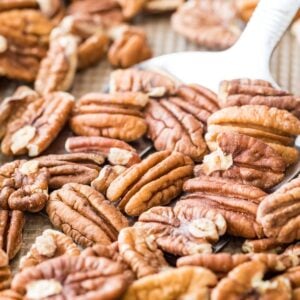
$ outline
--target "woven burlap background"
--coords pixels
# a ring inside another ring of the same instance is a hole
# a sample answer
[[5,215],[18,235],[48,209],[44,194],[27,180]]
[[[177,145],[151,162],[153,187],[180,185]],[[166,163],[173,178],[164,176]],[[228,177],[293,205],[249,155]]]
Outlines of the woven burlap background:
[[[274,77],[281,87],[300,95],[300,49],[294,37],[288,32],[284,37],[275,52],[272,59],[271,69]],[[165,16],[149,17],[142,17],[138,22],[147,32],[155,56],[162,54],[186,50],[194,50],[198,48],[173,32],[170,27],[169,17]],[[107,61],[104,60],[96,66],[77,74],[71,93],[78,97],[88,92],[97,91],[103,91],[107,83],[111,69]],[[43,229],[52,228],[45,214],[41,213],[39,214],[29,214],[27,215],[22,248],[18,256],[11,262],[15,271],[20,257],[26,253],[34,241],[35,237],[42,233]],[[17,85],[3,79],[0,83],[0,92],[3,97],[11,94]],[[63,142],[70,132],[66,129],[59,138],[59,142],[56,141],[48,152],[63,152]],[[230,248],[234,248],[239,241],[233,241]],[[4,162],[7,158],[0,157],[0,161]]]

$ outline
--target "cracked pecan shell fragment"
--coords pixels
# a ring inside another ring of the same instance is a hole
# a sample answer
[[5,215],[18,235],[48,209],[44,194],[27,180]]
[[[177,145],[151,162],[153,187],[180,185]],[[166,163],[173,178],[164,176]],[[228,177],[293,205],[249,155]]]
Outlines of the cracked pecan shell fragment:
[[65,299],[96,299],[109,300],[118,299],[126,289],[130,281],[130,277],[124,271],[121,265],[106,258],[88,257],[61,256],[44,262],[38,265],[25,269],[14,277],[12,284],[12,290],[16,291],[28,299],[32,299],[41,298],[46,299],[50,298]]
[[46,209],[51,222],[56,227],[62,230],[65,234],[69,236],[77,243],[83,246],[90,246],[96,243],[100,243],[108,245],[117,239],[118,233],[121,229],[128,226],[128,221],[120,212],[99,193],[89,186],[71,183],[63,186],[62,188],[51,193],[50,198],[47,204]]
[[126,141],[133,141],[143,136],[147,129],[146,123],[140,110],[148,103],[148,97],[141,93],[127,92],[129,93],[102,94],[100,93],[91,93],[84,96],[78,101],[73,113],[70,123],[71,128],[77,135],[88,136],[100,136],[119,139]]
[[167,204],[181,193],[184,181],[192,176],[193,163],[189,157],[177,152],[162,151],[152,154],[141,162],[132,166],[127,170],[116,178],[110,185],[107,191],[107,196],[110,201],[116,201],[122,199],[118,204],[121,210],[124,210],[128,215],[137,216],[148,209],[154,206]]
[[201,161],[206,150],[206,145],[203,136],[203,127],[201,122],[196,119],[193,115],[187,112],[171,100],[163,99],[157,101],[151,99],[145,110],[146,120],[148,124],[148,135],[153,142],[156,149],[159,150],[166,150],[177,151],[189,156],[196,161]]

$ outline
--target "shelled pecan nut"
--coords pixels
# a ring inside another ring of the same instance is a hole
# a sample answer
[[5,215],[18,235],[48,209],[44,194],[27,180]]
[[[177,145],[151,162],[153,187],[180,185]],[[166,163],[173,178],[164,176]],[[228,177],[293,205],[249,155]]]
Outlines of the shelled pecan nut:
[[298,212],[300,208],[299,202],[300,192],[300,179],[299,177],[287,183],[273,193],[264,198],[264,200],[259,205],[257,213],[257,220],[262,224],[266,237],[275,238],[278,242],[287,243],[292,242],[299,239],[299,226],[300,218]]
[[217,284],[217,277],[210,271],[200,267],[184,267],[176,269],[172,269],[156,274],[147,276],[136,281],[130,286],[124,296],[124,300],[147,300],[154,299],[157,297],[168,299],[208,299],[211,288]]
[[90,246],[96,243],[109,244],[117,239],[118,233],[121,229],[128,226],[128,222],[126,218],[99,193],[89,186],[73,183],[64,185],[60,190],[52,192],[46,207],[46,210],[52,224],[60,229],[77,243],[83,246]]
[[300,121],[293,115],[287,111],[279,109],[275,107],[271,108],[267,106],[257,105],[245,105],[240,107],[236,106],[223,108],[210,116],[208,120],[208,132],[205,137],[207,144],[212,151],[216,149],[216,140],[219,133],[229,131],[233,131],[256,138],[260,139],[267,143],[277,152],[283,157],[287,164],[292,164],[298,160],[298,151],[292,147],[296,137],[300,132]]
[[56,258],[49,260],[30,268],[26,268],[15,276],[12,282],[12,289],[29,299],[44,298],[42,299],[53,298],[66,298],[79,299],[83,297],[87,299],[91,298],[102,299],[118,299],[126,289],[131,279],[124,271],[121,265],[117,263],[105,258],[75,256],[61,256]]
[[121,230],[118,237],[118,245],[120,254],[123,259],[131,268],[138,278],[158,273],[168,267],[168,265],[164,258],[162,251],[158,249],[154,236],[148,235],[146,231],[141,228],[137,227],[129,227]]
[[181,193],[183,182],[192,175],[193,164],[190,158],[178,152],[160,151],[149,156],[141,162],[132,166],[124,173],[118,176],[110,185],[107,191],[107,196],[110,201],[116,201],[121,199],[118,205],[120,209],[125,211],[128,215],[137,216],[148,209],[154,206],[167,204]]
[[113,165],[123,165],[128,167],[136,163],[140,162],[140,157],[135,149],[125,142],[120,140],[102,137],[86,137],[83,136],[79,137],[71,137],[66,140],[65,147],[66,151],[71,153],[82,152],[93,152],[100,153],[106,156],[109,162]]
[[10,289],[6,289],[2,291],[0,291],[0,299],[5,300],[23,300],[23,296],[18,293]]
[[8,209],[35,212],[39,211],[43,209],[48,199],[48,181],[49,175],[46,168],[41,168],[38,163],[33,161],[16,160],[5,164],[0,167],[0,209]]
[[124,262],[119,252],[118,242],[116,241],[109,245],[95,244],[93,246],[85,248],[81,253],[80,255],[83,256],[87,256],[104,257],[121,263],[125,263]]
[[216,141],[217,150],[205,156],[203,160],[203,164],[195,167],[195,174],[197,175],[202,174],[217,177],[227,178],[235,180],[235,181],[256,186],[263,189],[267,189],[272,187],[279,183],[283,179],[285,174],[286,164],[281,155],[264,142],[258,139],[234,132],[228,132],[230,131],[218,134]]
[[[7,254],[0,248],[0,291],[9,288],[11,282],[12,276],[11,271],[9,267],[9,262]],[[1,293],[0,295],[0,299],[2,299],[1,297]]]
[[36,78],[38,72],[41,59],[46,55],[48,45],[49,35],[54,25],[39,11],[31,9],[26,9],[22,10],[16,9],[15,10],[5,11],[0,13],[0,75],[8,78],[31,82]]
[[126,19],[130,19],[136,16],[143,8],[147,2],[149,0],[117,0],[117,1],[122,8],[122,12],[124,16]]
[[21,270],[28,267],[34,266],[46,260],[63,255],[72,256],[80,256],[80,250],[72,240],[71,238],[60,232],[55,230],[47,229],[41,235],[36,238],[34,243],[29,250],[25,256],[21,257],[19,267],[20,271]]
[[49,146],[64,126],[71,111],[74,103],[74,98],[69,94],[61,92],[56,92],[40,97],[37,96],[28,106],[26,102],[19,104],[25,107],[20,107],[16,115],[13,115],[8,121],[6,132],[1,145],[2,152],[6,155],[18,155],[28,153],[29,156],[37,156]]
[[141,137],[147,131],[147,126],[142,113],[139,111],[148,103],[148,97],[141,93],[135,93],[130,92],[126,93],[105,94],[95,93],[91,93],[84,96],[78,101],[73,113],[70,123],[71,128],[77,135],[90,136],[101,136],[119,139],[126,141],[132,141]]
[[218,237],[226,232],[226,223],[224,219],[221,215],[217,215],[210,219],[206,217],[200,217],[196,206],[194,210],[185,211],[175,205],[175,208],[167,207],[154,207],[140,215],[139,219],[135,226],[142,229],[146,232],[145,236],[152,238],[163,251],[179,256],[187,255],[195,253],[209,253],[212,251],[212,247],[210,243],[215,242],[220,238]]
[[249,240],[245,240],[245,241],[242,246],[242,250],[243,252],[256,253],[269,251],[276,252],[280,251],[283,244],[276,240],[277,239],[269,238],[265,238],[263,239]]
[[198,208],[199,216],[204,216],[208,213],[213,214],[220,214],[225,218],[227,225],[227,232],[231,235],[248,238],[263,238],[264,234],[262,226],[256,221],[256,216],[258,204],[266,195],[263,191],[256,187],[249,185],[238,183],[232,180],[211,177],[201,176],[187,181],[184,185],[184,191],[188,193],[175,205],[187,211],[196,207]]
[[12,210],[14,211],[4,210],[0,209],[0,249],[3,249],[7,254],[10,261],[19,251],[21,247],[22,241],[22,233],[25,222],[25,217],[23,211]]
[[56,189],[61,188],[64,184],[68,183],[72,183],[89,184],[98,176],[100,170],[100,166],[104,163],[104,159],[103,155],[99,154],[91,153],[76,153],[72,154],[57,154],[42,156],[34,159],[38,161],[40,166],[48,169],[50,175],[49,184],[49,189]]
[[228,48],[236,42],[241,32],[235,21],[235,9],[233,3],[229,1],[225,2],[221,1],[204,0],[195,0],[197,1],[188,2],[182,5],[172,17],[172,26],[175,31],[185,37],[189,40],[201,46],[203,46],[209,49],[219,49],[219,50]]
[[147,93],[151,97],[162,97],[168,95],[174,95],[177,90],[177,86],[176,82],[169,77],[158,72],[148,71],[131,68],[132,69],[121,70],[117,70],[111,73],[110,80],[110,92],[129,92],[127,91],[136,92],[140,92]]
[[145,60],[152,56],[152,51],[149,45],[146,34],[141,28],[134,26],[122,25],[116,26],[118,27],[113,27],[110,31],[110,35],[114,43],[110,47],[108,53],[108,59],[112,66],[116,67],[127,68]]
[[201,122],[196,119],[193,115],[183,109],[171,100],[161,99],[160,101],[152,100],[151,99],[145,110],[146,120],[148,124],[148,135],[154,143],[154,147],[158,150],[166,150],[177,151],[189,156],[196,161],[201,161],[206,151],[206,145],[203,136],[203,127]]
[[175,11],[177,9],[184,3],[184,0],[147,0],[144,6],[144,11],[148,12],[149,13],[163,13]]

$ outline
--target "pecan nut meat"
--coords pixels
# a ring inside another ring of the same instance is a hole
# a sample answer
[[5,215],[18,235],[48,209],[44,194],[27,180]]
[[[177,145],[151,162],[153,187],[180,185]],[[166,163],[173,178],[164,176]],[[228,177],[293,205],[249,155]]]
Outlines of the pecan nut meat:
[[216,140],[217,150],[205,156],[203,160],[203,164],[195,167],[195,174],[197,175],[202,174],[217,177],[227,178],[235,180],[235,181],[256,186],[263,189],[267,189],[272,187],[279,183],[283,179],[285,174],[286,164],[282,156],[275,151],[272,147],[258,139],[237,133],[228,131],[219,134]]
[[60,232],[55,230],[47,229],[39,236],[35,239],[35,243],[31,247],[27,254],[20,259],[19,269],[21,270],[28,267],[34,266],[46,260],[63,255],[74,256],[80,256],[80,250],[72,240],[71,238]]
[[130,19],[137,15],[143,8],[148,1],[149,0],[117,0],[117,1],[122,8],[122,12],[124,16],[126,19]]
[[133,141],[143,136],[147,129],[146,123],[140,110],[148,103],[148,97],[141,93],[127,92],[129,93],[102,94],[100,93],[91,93],[84,96],[77,102],[70,123],[71,128],[75,134],[85,136],[100,136],[124,140],[125,141]]
[[[9,288],[11,281],[12,276],[11,271],[9,267],[9,262],[7,254],[1,249],[0,250],[0,291]],[[1,293],[0,296],[1,298]]]
[[289,243],[299,239],[299,225],[300,219],[298,212],[300,208],[299,204],[300,190],[300,179],[299,177],[285,184],[275,192],[265,197],[258,207],[257,215],[257,219],[262,225],[266,236],[273,238],[283,243]]
[[162,299],[209,299],[210,289],[217,284],[217,277],[209,270],[199,267],[181,267],[183,268],[172,269],[156,274],[147,276],[136,281],[130,286],[124,296],[124,300],[150,300],[159,297]]
[[158,151],[165,150],[177,151],[191,157],[194,161],[201,161],[206,151],[206,145],[203,136],[203,127],[201,122],[196,119],[193,115],[183,109],[171,100],[163,99],[157,101],[151,99],[145,110],[145,114],[148,125],[148,135],[154,143],[154,146]]
[[149,13],[163,13],[175,11],[177,9],[184,3],[184,0],[147,0],[144,6],[144,11],[148,12]]
[[243,252],[256,253],[269,251],[276,252],[276,253],[283,249],[281,249],[281,247],[283,244],[284,243],[280,243],[277,239],[271,238],[262,238],[264,239],[246,240],[245,241],[242,246],[242,250]]
[[43,209],[48,199],[48,181],[49,175],[47,169],[39,166],[38,162],[17,160],[5,164],[0,167],[0,208],[33,212],[37,212]]
[[14,258],[21,248],[22,240],[22,233],[25,222],[25,216],[22,211],[14,210],[13,211],[5,210],[0,209],[0,249],[2,249],[6,252],[9,259],[10,260]]
[[23,296],[16,292],[10,289],[6,289],[2,291],[0,291],[0,299],[5,300],[23,300]]
[[181,193],[184,181],[192,176],[193,163],[189,157],[177,152],[161,151],[162,152],[157,152],[149,156],[141,162],[132,166],[122,174],[117,177],[110,185],[107,191],[107,196],[110,201],[122,200],[117,205],[129,215],[133,216],[137,216],[148,209],[154,206],[167,204]]
[[46,299],[50,298],[80,299],[96,299],[109,300],[118,299],[126,289],[131,280],[126,272],[125,274],[121,265],[106,258],[74,256],[60,256],[29,268],[26,268],[15,276],[12,282],[12,290],[18,292],[26,298],[31,299],[41,298]]
[[123,228],[128,226],[128,220],[109,202],[99,193],[89,186],[71,183],[65,185],[59,190],[52,192],[46,207],[46,210],[51,221],[54,226],[62,230],[65,234],[69,236],[77,243],[83,246],[90,246],[96,243],[100,243],[107,245],[116,240],[119,232]]
[[225,218],[227,225],[227,232],[232,235],[251,239],[265,237],[262,226],[256,221],[256,215],[258,207],[258,203],[267,195],[262,190],[254,186],[238,183],[232,180],[212,177],[202,176],[186,181],[183,188],[188,194],[182,197],[180,201],[175,205],[187,211],[197,207],[198,209],[199,217],[204,216],[208,213],[213,214],[220,214]]
[[110,37],[112,38],[113,42],[108,52],[108,59],[112,66],[116,67],[127,68],[145,60],[150,58],[152,55],[152,51],[147,40],[146,33],[140,28],[135,26],[121,25],[120,26],[114,27],[110,30]]

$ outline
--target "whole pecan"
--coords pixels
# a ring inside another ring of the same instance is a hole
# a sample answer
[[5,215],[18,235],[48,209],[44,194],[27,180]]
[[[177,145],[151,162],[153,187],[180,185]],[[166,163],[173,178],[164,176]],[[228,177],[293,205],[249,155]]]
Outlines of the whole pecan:
[[148,101],[148,97],[141,93],[128,92],[128,93],[103,94],[99,93],[93,93],[87,94],[77,101],[70,123],[71,128],[77,135],[90,136],[101,136],[120,139],[127,141],[133,141],[143,136],[147,129],[146,123],[140,110],[145,106]]
[[233,2],[229,1],[201,0],[196,0],[194,1],[188,2],[181,6],[172,17],[172,26],[175,31],[185,37],[189,40],[207,48],[212,49],[219,49],[219,50],[228,48],[236,42],[241,32],[240,28],[235,23],[235,10]]
[[171,100],[165,99],[161,99],[161,101],[151,100],[150,101],[145,110],[146,120],[148,124],[148,135],[153,142],[156,149],[159,150],[172,150],[177,151],[189,156],[196,161],[201,161],[206,151],[206,145],[203,136],[203,127],[201,122],[196,119],[193,115],[183,109]]
[[135,227],[129,227],[121,230],[118,237],[118,245],[120,254],[124,261],[130,266],[132,270],[136,275],[137,278],[139,278],[153,274],[158,273],[168,267],[168,265],[164,258],[162,251],[158,249],[156,244],[155,237],[148,234],[143,228]]
[[279,109],[275,107],[270,107],[263,105],[245,105],[240,107],[236,106],[224,108],[212,114],[208,120],[208,132],[205,137],[207,144],[212,151],[216,149],[216,140],[219,133],[226,131],[233,131],[256,138],[263,140],[267,143],[277,152],[283,157],[287,164],[292,164],[298,160],[298,151],[292,147],[294,144],[295,138],[300,132],[300,121],[292,114],[285,110]]
[[282,156],[266,143],[256,138],[234,132],[229,131],[218,134],[216,141],[217,150],[205,156],[203,160],[203,164],[195,167],[194,171],[196,176],[203,174],[215,177],[229,178],[239,182],[256,186],[263,189],[267,189],[272,187],[279,183],[283,179],[285,174],[286,164]]
[[300,207],[299,203],[300,195],[300,179],[299,177],[285,184],[275,192],[265,197],[258,207],[257,216],[257,221],[262,224],[266,237],[275,238],[278,242],[289,243],[299,239],[300,232],[298,230],[300,222],[299,211]]
[[80,250],[72,240],[71,238],[60,232],[55,230],[47,229],[39,236],[35,240],[35,242],[25,256],[21,257],[19,265],[19,269],[21,270],[28,267],[34,266],[46,260],[63,255],[76,256],[80,255]]
[[41,298],[46,299],[52,298],[63,299],[89,299],[109,300],[118,299],[126,289],[131,280],[130,276],[125,272],[120,264],[105,258],[75,256],[60,256],[29,268],[26,268],[15,276],[11,286],[13,290],[21,294],[26,298],[31,299]]
[[22,233],[25,222],[25,217],[23,211],[14,210],[12,211],[0,209],[0,249],[3,249],[7,254],[10,261],[15,256],[21,248],[22,240]]
[[38,72],[41,59],[46,55],[48,45],[49,35],[54,25],[40,12],[36,10],[27,9],[21,10],[16,9],[0,13],[0,43],[1,47],[0,56],[0,75],[8,78],[31,82],[36,78]]
[[113,165],[123,165],[128,167],[136,163],[140,162],[140,158],[135,148],[131,147],[130,145],[123,141],[116,139],[107,138],[103,137],[89,137],[81,136],[79,137],[71,137],[66,140],[65,147],[66,151],[71,153],[82,152],[93,152],[100,153],[106,156],[109,162]]
[[50,198],[47,204],[46,209],[51,222],[56,227],[60,229],[77,243],[83,246],[90,246],[96,243],[109,244],[117,239],[118,233],[121,229],[128,226],[128,221],[124,216],[99,193],[92,188],[88,186],[74,183],[70,183],[63,186],[62,188],[51,193]]
[[112,66],[116,67],[127,68],[147,59],[152,56],[152,51],[148,43],[146,34],[143,29],[135,26],[121,25],[114,27],[110,30],[110,37],[112,38],[113,42],[108,52],[108,59]]
[[8,121],[6,132],[1,145],[2,152],[6,155],[18,155],[28,153],[29,156],[37,156],[49,146],[59,133],[65,124],[74,104],[74,98],[69,94],[61,92],[49,93],[43,97],[35,97],[33,101],[28,104],[27,101],[21,102],[17,114],[11,116]]
[[39,211],[43,209],[48,199],[48,181],[49,175],[47,169],[39,166],[38,162],[34,161],[17,160],[5,164],[0,167],[0,209],[8,209],[35,212]]
[[252,105],[265,105],[271,107],[275,107],[279,109],[283,109],[288,111],[295,115],[296,117],[300,118],[300,98],[292,94],[285,91],[274,88],[269,82],[262,80],[240,79],[238,80],[222,81],[220,85],[218,99],[221,107],[235,106]]
[[[11,271],[9,267],[9,262],[7,254],[0,248],[0,291],[5,289],[9,288],[11,282],[12,276]],[[0,299],[4,299],[1,296],[1,292],[0,295]]]
[[107,196],[110,201],[116,201],[122,199],[118,204],[121,210],[124,210],[128,215],[137,216],[148,209],[154,206],[167,204],[181,193],[183,182],[192,175],[193,164],[190,158],[178,152],[160,151],[149,156],[141,162],[132,166],[123,174],[119,175],[110,185],[107,191]]
[[104,164],[104,159],[103,155],[99,154],[91,153],[76,153],[72,154],[57,154],[42,156],[35,159],[39,162],[39,165],[48,169],[50,175],[49,184],[49,189],[56,189],[61,188],[64,184],[68,183],[72,183],[89,184],[98,176],[100,169],[100,165]]
[[174,95],[177,90],[177,85],[175,81],[169,77],[161,73],[157,72],[142,70],[132,68],[125,70],[117,70],[111,73],[110,80],[110,92],[129,92],[127,91],[136,92],[140,92],[147,93],[151,97],[162,97],[168,95]]
[[182,197],[180,201],[175,205],[187,211],[192,210],[196,207],[198,208],[199,217],[204,216],[208,213],[213,214],[222,214],[227,223],[227,232],[231,235],[248,238],[260,238],[264,237],[263,227],[256,221],[256,216],[258,204],[266,195],[263,191],[256,187],[249,185],[238,183],[232,180],[202,176],[201,176],[196,178],[188,180],[184,185],[184,191],[188,192],[188,194]]
[[185,211],[181,206],[175,206],[174,209],[170,207],[154,207],[140,215],[138,222],[134,225],[145,230],[146,236],[151,237],[163,251],[179,256],[182,256],[197,253],[210,253],[212,250],[211,243],[215,242],[220,238],[218,237],[226,232],[226,223],[224,219],[221,215],[214,215],[211,219],[209,215],[203,217],[197,212],[198,208],[196,207],[192,210]]
[[144,6],[144,11],[145,11],[149,13],[164,13],[174,11],[180,7],[184,2],[184,0],[147,0]]
[[210,289],[217,284],[217,277],[209,270],[199,267],[183,267],[177,269],[173,268],[160,273],[147,276],[136,281],[130,286],[124,296],[123,300],[150,300],[159,297],[162,299],[209,299]]

